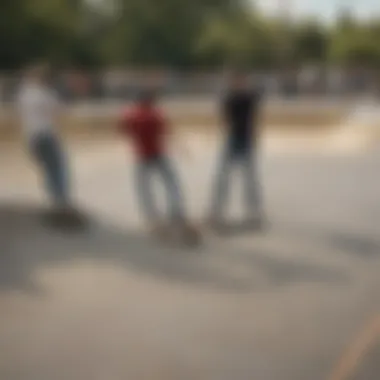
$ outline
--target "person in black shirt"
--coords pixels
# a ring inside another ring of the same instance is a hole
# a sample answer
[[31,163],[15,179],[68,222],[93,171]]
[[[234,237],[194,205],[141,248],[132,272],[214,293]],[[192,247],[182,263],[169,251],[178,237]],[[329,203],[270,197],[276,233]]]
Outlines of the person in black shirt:
[[222,115],[226,140],[224,149],[217,173],[213,194],[211,217],[211,222],[214,226],[218,226],[222,224],[223,213],[229,188],[231,169],[235,164],[243,171],[244,177],[244,187],[246,206],[245,208],[248,213],[248,222],[254,226],[261,227],[262,215],[260,193],[256,167],[256,158],[259,134],[258,125],[258,117],[261,97],[258,90],[253,90],[249,88],[247,78],[242,74],[235,74],[231,81],[225,98],[222,105]]

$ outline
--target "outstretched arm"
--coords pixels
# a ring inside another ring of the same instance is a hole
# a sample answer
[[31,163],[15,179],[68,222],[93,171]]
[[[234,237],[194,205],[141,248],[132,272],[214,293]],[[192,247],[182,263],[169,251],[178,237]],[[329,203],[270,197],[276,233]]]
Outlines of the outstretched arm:
[[222,99],[218,108],[218,132],[224,133],[226,126],[228,123],[229,113],[228,115],[229,99],[228,95],[225,95],[223,99]]
[[130,115],[129,113],[124,111],[120,117],[118,119],[116,125],[116,131],[124,137],[128,137],[129,136],[130,124]]
[[50,91],[46,93],[47,99],[51,108],[53,115],[54,120],[58,128],[62,127],[65,121],[65,117],[66,115],[65,113],[66,109],[65,104],[61,100],[56,92],[52,91]]
[[[118,135],[120,141],[120,135],[124,141],[130,142],[129,141],[131,130],[131,117],[129,113],[124,112],[118,119],[116,123],[115,129]],[[125,144],[127,145],[126,154],[129,159],[132,155],[130,147],[130,144]]]
[[188,158],[190,157],[190,150],[188,145],[185,141],[185,139],[183,135],[181,136],[180,132],[175,128],[171,122],[167,121],[165,123],[166,127],[165,128],[165,132],[167,135],[169,143],[171,148],[173,147],[174,151],[179,153],[180,155],[185,157]]

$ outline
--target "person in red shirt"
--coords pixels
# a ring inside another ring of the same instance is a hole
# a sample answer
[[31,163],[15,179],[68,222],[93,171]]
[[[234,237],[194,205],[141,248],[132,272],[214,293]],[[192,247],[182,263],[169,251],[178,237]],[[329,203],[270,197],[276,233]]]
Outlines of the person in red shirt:
[[185,214],[182,196],[176,173],[167,154],[167,148],[170,132],[168,123],[165,117],[156,106],[156,99],[152,92],[146,91],[140,97],[137,103],[132,107],[123,111],[121,122],[121,131],[124,136],[128,137],[131,142],[137,156],[136,177],[138,197],[141,204],[142,210],[153,227],[160,230],[163,226],[154,200],[154,196],[151,181],[153,175],[158,174],[165,184],[172,220],[175,225],[185,225]]

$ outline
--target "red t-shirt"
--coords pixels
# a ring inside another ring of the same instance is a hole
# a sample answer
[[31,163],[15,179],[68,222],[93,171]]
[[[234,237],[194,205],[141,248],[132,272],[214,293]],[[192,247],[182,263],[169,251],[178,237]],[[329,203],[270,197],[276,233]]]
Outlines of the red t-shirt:
[[166,131],[164,118],[160,111],[152,107],[144,106],[136,106],[131,109],[123,111],[121,126],[122,132],[130,137],[138,156],[144,159],[155,157],[161,155],[164,150],[164,136]]

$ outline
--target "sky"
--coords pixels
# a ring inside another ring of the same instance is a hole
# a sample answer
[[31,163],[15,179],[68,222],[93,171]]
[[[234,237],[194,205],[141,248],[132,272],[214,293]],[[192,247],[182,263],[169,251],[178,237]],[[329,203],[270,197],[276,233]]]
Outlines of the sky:
[[337,12],[342,8],[349,8],[358,17],[362,19],[367,19],[376,16],[380,17],[380,0],[252,0],[264,11],[273,15],[278,9],[280,3],[285,3],[290,10],[290,14],[294,17],[313,15],[327,21],[333,20]]

